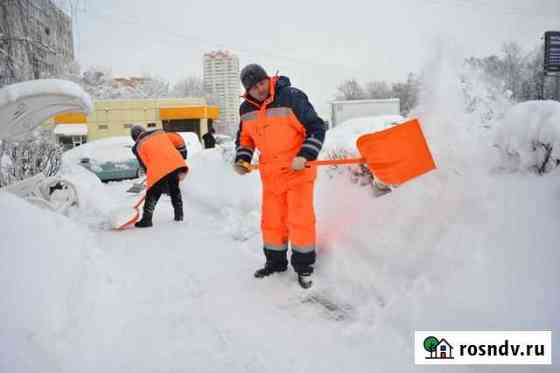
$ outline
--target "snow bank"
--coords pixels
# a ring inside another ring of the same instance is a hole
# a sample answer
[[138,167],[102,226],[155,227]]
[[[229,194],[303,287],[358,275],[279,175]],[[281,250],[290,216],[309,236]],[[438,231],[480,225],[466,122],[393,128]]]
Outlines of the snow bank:
[[180,135],[181,135],[186,145],[188,153],[188,157],[190,158],[191,156],[196,154],[203,150],[202,144],[201,143],[198,137],[198,135],[192,132],[176,132]]
[[236,239],[245,240],[250,236],[255,234],[259,229],[261,184],[258,171],[241,177],[234,172],[231,164],[224,157],[222,150],[217,148],[202,151],[187,160],[191,171],[181,186],[185,196],[185,206],[193,205],[202,209],[206,215],[212,219],[220,219],[212,223],[218,227],[223,227]]
[[122,195],[125,195],[126,185],[122,183],[117,184],[118,190],[113,191],[101,182],[97,176],[83,167],[70,162],[64,161],[59,176],[69,181],[76,187],[80,204],[69,211],[70,216],[81,223],[94,227],[98,227],[107,228],[111,211],[122,206]]
[[87,230],[64,217],[36,207],[8,193],[0,193],[0,236],[3,240],[0,249],[0,332],[0,372],[49,372],[60,371],[61,363],[71,355],[72,345],[77,339],[76,323],[83,316],[80,308],[85,296],[83,287],[88,256],[95,253],[90,234]]
[[[403,361],[393,352],[398,349],[412,362],[413,352],[411,342],[414,330],[553,330],[560,328],[560,320],[553,311],[560,306],[560,296],[553,284],[560,282],[558,245],[560,220],[558,213],[558,197],[559,174],[547,179],[517,175],[493,175],[492,168],[497,164],[490,131],[480,120],[480,112],[471,109],[464,90],[461,58],[443,47],[426,66],[419,108],[412,114],[419,117],[439,169],[398,188],[381,198],[373,199],[367,189],[354,184],[344,175],[320,174],[316,195],[320,255],[317,267],[318,281],[342,303],[354,305],[358,320],[349,333],[384,341],[378,344],[372,341],[372,364],[376,369],[406,372],[421,369]],[[533,118],[553,118],[552,109],[546,105],[533,110]],[[549,371],[542,369],[517,367],[513,371]],[[538,135],[549,140],[553,137],[551,129]],[[496,110],[491,121],[500,119],[500,111]],[[553,343],[558,343],[560,338],[553,334]],[[466,372],[478,370],[465,367]],[[508,101],[497,97],[498,102]]]
[[533,170],[541,173],[551,171],[560,163],[560,102],[554,101],[530,101],[516,105],[508,111],[498,127],[495,143],[501,156],[501,166],[509,171],[524,170]]

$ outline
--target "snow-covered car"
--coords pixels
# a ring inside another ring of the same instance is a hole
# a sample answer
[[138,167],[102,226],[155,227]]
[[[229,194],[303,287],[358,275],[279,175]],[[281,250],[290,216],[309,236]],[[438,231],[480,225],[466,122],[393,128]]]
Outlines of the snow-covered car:
[[123,136],[93,141],[75,148],[64,153],[64,160],[76,164],[80,165],[97,175],[100,180],[104,182],[111,181],[117,181],[136,178],[140,177],[141,172],[139,164],[131,149],[134,144],[133,140],[127,136]]
[[126,161],[114,162],[92,163],[91,158],[82,158],[80,161],[80,165],[92,172],[103,182],[116,181],[139,178],[141,176],[141,172],[139,162],[135,159],[131,159]]
[[[99,179],[104,182],[134,179],[140,177],[142,172],[139,164],[131,149],[135,142],[128,136],[122,136],[96,140],[72,149],[64,153],[64,160],[72,163],[81,165],[98,176]],[[202,146],[196,134],[191,132],[178,132],[184,140],[187,147],[188,157],[192,156],[202,150]]]

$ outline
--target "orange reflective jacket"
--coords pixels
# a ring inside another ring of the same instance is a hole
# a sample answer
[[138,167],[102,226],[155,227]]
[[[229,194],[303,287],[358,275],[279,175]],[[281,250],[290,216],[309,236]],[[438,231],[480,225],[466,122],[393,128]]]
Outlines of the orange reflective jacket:
[[272,77],[270,81],[270,97],[262,103],[252,101],[247,95],[240,109],[241,121],[237,137],[237,148],[236,161],[243,160],[250,162],[255,148],[260,151],[259,167],[265,189],[273,188],[281,191],[291,184],[313,180],[316,175],[316,167],[311,167],[299,172],[291,171],[291,163],[295,156],[301,156],[309,160],[316,159],[321,149],[325,134],[325,125],[322,119],[318,117],[308,100],[306,95],[298,89],[291,87],[288,79],[284,77]]
[[137,156],[146,169],[147,179],[147,187],[148,189],[165,176],[178,169],[184,169],[185,172],[188,171],[188,166],[178,150],[178,146],[184,146],[184,142],[179,134],[167,133],[161,130],[155,130],[157,131],[147,132],[139,137],[133,149],[133,151]]

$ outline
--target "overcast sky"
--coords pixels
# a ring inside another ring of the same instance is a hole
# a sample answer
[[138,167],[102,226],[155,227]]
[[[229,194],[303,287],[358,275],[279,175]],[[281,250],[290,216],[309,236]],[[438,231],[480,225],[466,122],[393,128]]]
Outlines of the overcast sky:
[[465,56],[483,56],[498,52],[504,42],[515,41],[528,50],[537,46],[544,30],[560,30],[560,0],[413,0],[367,1],[361,0],[325,1],[285,0],[280,1],[100,0],[82,0],[86,7],[77,15],[76,48],[78,59],[82,66],[99,65],[112,67],[114,75],[128,76],[149,73],[163,77],[173,82],[190,75],[202,76],[202,54],[216,48],[226,48],[239,54],[241,66],[254,62],[260,63],[272,74],[277,70],[291,78],[292,84],[307,92],[315,106],[324,114],[339,82],[353,77],[361,81],[374,80],[404,80],[408,72],[418,72],[431,52],[437,39],[449,39]]

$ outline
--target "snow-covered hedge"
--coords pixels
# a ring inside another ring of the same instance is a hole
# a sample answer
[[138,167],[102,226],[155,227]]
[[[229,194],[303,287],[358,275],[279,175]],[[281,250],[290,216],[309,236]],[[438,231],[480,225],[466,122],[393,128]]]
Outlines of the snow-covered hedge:
[[[375,132],[389,128],[405,119],[401,116],[397,115],[390,115],[388,116],[379,116],[361,117],[348,120],[327,132],[323,148],[319,158],[331,160],[338,159],[359,158],[360,154],[356,146],[357,139],[362,135]],[[325,171],[331,178],[340,173],[348,173],[351,181],[362,186],[373,186],[374,178],[368,167],[364,164],[347,166],[331,166]]]
[[42,172],[46,176],[55,176],[61,167],[62,149],[45,130],[38,130],[22,139],[15,141],[2,140],[0,143],[0,187],[4,187],[26,179]]
[[550,172],[560,164],[560,102],[552,101],[529,101],[514,106],[503,118],[498,129],[495,144],[502,157],[500,167],[510,171],[533,171],[541,174]]

